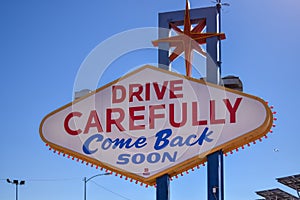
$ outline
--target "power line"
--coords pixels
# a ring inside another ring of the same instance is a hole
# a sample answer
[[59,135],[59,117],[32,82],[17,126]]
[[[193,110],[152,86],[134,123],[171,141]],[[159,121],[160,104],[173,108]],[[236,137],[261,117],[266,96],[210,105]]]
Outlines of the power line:
[[49,179],[43,178],[45,179],[26,179],[26,181],[39,182],[55,181],[53,182],[57,181],[70,181],[79,180],[83,178],[47,178]]
[[[73,181],[82,180],[81,176],[80,178],[45,178],[29,179],[23,179],[26,180],[28,182],[54,182],[69,181]],[[1,179],[0,180],[1,181],[7,180],[8,179],[3,179],[5,178]]]
[[115,194],[115,195],[127,200],[132,200],[122,195],[107,188],[103,186],[92,180],[90,181],[92,182],[97,186],[105,190],[114,194]]
[[[66,181],[70,181],[79,180],[83,178],[43,178],[41,179],[25,179],[26,181],[31,182],[49,182],[47,181],[53,182]],[[97,186],[117,196],[126,200],[133,200],[131,199],[126,197],[105,187],[92,180],[89,180],[92,182]],[[0,181],[5,180],[7,179],[0,179]]]

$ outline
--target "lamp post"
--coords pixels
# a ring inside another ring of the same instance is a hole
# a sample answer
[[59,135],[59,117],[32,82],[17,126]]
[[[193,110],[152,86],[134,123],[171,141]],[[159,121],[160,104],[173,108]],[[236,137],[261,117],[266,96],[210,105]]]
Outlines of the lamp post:
[[6,179],[8,183],[15,184],[16,186],[16,200],[18,200],[18,185],[24,185],[25,183],[25,181],[24,180],[18,181],[20,180],[15,180],[11,181],[10,179]]
[[94,178],[98,176],[109,175],[111,174],[109,173],[106,173],[102,174],[98,174],[91,177],[90,178],[84,177],[83,182],[84,180],[84,200],[86,200],[86,186],[87,182]]

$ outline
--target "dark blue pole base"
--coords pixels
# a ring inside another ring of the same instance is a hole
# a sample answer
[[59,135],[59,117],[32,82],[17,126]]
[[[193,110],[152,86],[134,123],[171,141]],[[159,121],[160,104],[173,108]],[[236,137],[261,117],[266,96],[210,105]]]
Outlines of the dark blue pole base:
[[169,176],[170,175],[166,174],[162,176],[157,178],[156,181],[156,200],[169,200],[170,198],[170,183]]
[[224,185],[223,166],[223,153],[222,151],[218,151],[216,152],[211,154],[207,156],[207,165],[208,185],[208,200],[224,200]]

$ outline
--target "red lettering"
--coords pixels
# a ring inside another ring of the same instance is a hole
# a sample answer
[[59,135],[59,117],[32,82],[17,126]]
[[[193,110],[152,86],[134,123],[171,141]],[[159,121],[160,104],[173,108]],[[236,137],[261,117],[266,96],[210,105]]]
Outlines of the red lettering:
[[[112,103],[119,103],[123,102],[126,96],[126,88],[125,90],[124,86],[119,85],[116,85],[112,86]],[[118,97],[117,91],[119,90],[120,91],[119,94],[120,94]]]
[[69,127],[69,123],[71,119],[71,118],[76,117],[81,117],[82,115],[82,113],[78,112],[71,112],[71,113],[67,115],[64,121],[64,127],[67,133],[71,135],[75,135],[74,136],[79,134],[83,131],[81,129],[73,130]]
[[242,100],[242,98],[237,98],[234,104],[234,106],[232,106],[229,100],[230,99],[223,99],[224,102],[230,114],[230,123],[236,123],[236,112]]
[[138,120],[144,120],[144,115],[135,115],[135,111],[143,111],[145,110],[145,106],[138,106],[136,107],[130,107],[129,110],[129,116],[130,114],[129,123],[129,129],[132,130],[140,130],[145,129],[145,125],[135,125],[135,121]]
[[145,100],[148,101],[150,100],[150,83],[146,83],[146,87],[145,96]]
[[[143,86],[140,84],[130,84],[129,87],[129,102],[133,102],[133,97],[136,97],[138,101],[143,101],[143,97],[142,99],[141,94],[143,90]],[[137,91],[134,90],[137,88]]]
[[167,88],[168,82],[169,81],[164,81],[163,85],[162,86],[160,91],[159,86],[157,82],[153,82],[154,89],[158,100],[164,99],[163,98],[164,96]]
[[215,104],[215,100],[210,100],[210,123],[213,124],[225,124],[225,119],[216,119],[216,115],[215,117],[216,113]]
[[161,105],[157,105],[149,106],[150,113],[149,116],[150,114],[149,119],[149,127],[150,129],[154,129],[155,125],[155,119],[162,118],[166,117],[165,116],[164,113],[157,114],[156,115],[155,110],[161,109],[165,109],[165,105],[163,104]]
[[[124,127],[121,125],[123,124],[121,124],[124,119],[125,113],[124,115],[124,111],[120,108],[110,108],[106,110],[106,119],[107,117],[106,126],[106,132],[111,132],[111,127],[113,124],[117,126],[116,127],[120,130],[118,131],[125,131]],[[112,119],[112,114],[114,113],[118,113],[119,115],[119,117],[115,119]]]
[[194,126],[203,125],[207,125],[207,120],[199,120],[198,122],[198,102],[192,102],[192,125]]
[[90,113],[89,117],[84,130],[84,133],[88,133],[90,129],[90,128],[95,127],[96,127],[98,132],[103,132],[102,126],[101,126],[99,118],[97,113],[96,110],[92,110]]
[[187,121],[187,103],[182,103],[182,108],[180,114],[181,112],[181,122],[175,122],[175,121],[174,117],[179,115],[175,115],[174,106],[174,104],[170,104],[169,107],[169,115],[170,123],[172,126],[177,128],[185,125]]
[[[182,93],[176,94],[176,92],[182,91],[183,87],[182,89],[183,80],[174,80],[170,81],[170,99],[175,98],[182,98],[183,96],[183,94]],[[176,86],[177,85],[179,86]]]

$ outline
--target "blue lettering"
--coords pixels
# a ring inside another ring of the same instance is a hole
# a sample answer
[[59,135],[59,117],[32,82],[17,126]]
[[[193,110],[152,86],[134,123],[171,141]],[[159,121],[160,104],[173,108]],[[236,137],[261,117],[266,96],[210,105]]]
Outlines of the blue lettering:
[[171,156],[168,152],[164,152],[162,159],[163,164],[164,163],[167,157],[170,162],[175,162],[176,160],[177,155],[177,151],[175,152],[174,153],[173,157],[171,157]]
[[166,129],[159,131],[156,135],[157,139],[155,143],[154,148],[156,150],[160,150],[164,148],[169,144],[169,140],[166,138],[169,138],[172,134],[172,130],[170,129]]
[[134,154],[132,157],[132,162],[135,164],[139,164],[144,162],[145,160],[145,155],[140,153],[136,153],[138,154]]
[[205,128],[203,132],[198,140],[198,144],[201,145],[203,144],[203,142],[205,139],[208,128]]
[[160,159],[161,157],[159,153],[153,152],[155,153],[150,153],[147,157],[147,161],[150,163],[157,163]]
[[131,147],[141,148],[145,146],[146,144],[147,146],[146,139],[145,137],[141,137],[139,138],[132,144],[131,145],[132,139],[130,138],[126,140],[124,138],[120,139],[118,138],[114,140],[108,139],[110,140],[112,144],[114,144],[112,148],[115,149],[119,147],[119,149],[121,149],[125,146],[126,149],[133,148]]
[[209,131],[206,135],[205,139],[203,139],[207,142],[211,142],[214,140],[212,139],[207,137],[210,136],[213,132],[214,131]]
[[213,140],[207,137],[213,133],[213,131],[210,131],[207,135],[208,130],[207,126],[203,131],[201,135],[198,140],[191,144],[191,146],[196,144],[199,143],[197,144],[202,145],[204,141],[204,140],[208,142],[210,142]]
[[170,147],[179,146],[180,147],[184,145],[183,141],[183,137],[179,136],[176,136],[176,137],[172,139],[170,143]]
[[194,134],[191,135],[189,135],[186,140],[185,143],[187,146],[192,146],[191,139],[194,139],[198,136]]
[[115,163],[122,165],[128,164],[130,161],[134,164],[141,164],[145,162],[145,161],[152,164],[157,163],[161,161],[163,163],[168,161],[171,162],[175,162],[177,157],[177,151],[175,151],[172,156],[169,152],[164,152],[161,154],[157,152],[154,152],[150,153],[147,155],[140,153],[133,154],[132,156],[129,154],[120,154],[118,157],[118,161]]
[[135,143],[135,147],[137,148],[141,148],[147,145],[146,141],[146,137],[140,137],[140,139],[139,137]]
[[104,140],[101,146],[103,150],[107,150],[108,149],[111,147],[112,141],[112,140],[108,138]]
[[120,150],[121,149],[125,146],[125,148],[128,148],[126,149],[133,147],[134,145],[135,144],[130,145],[130,144],[132,141],[132,139],[130,138],[126,140],[124,138],[120,139],[118,138],[114,140],[111,140],[112,143],[114,143],[113,149],[117,148],[119,145]]
[[128,164],[130,156],[130,154],[120,154],[118,157],[119,162],[118,160],[117,163],[118,164],[122,164],[120,165]]
[[83,152],[86,154],[92,154],[98,151],[98,149],[92,150],[89,148],[89,144],[90,145],[92,141],[96,139],[96,142],[99,142],[103,140],[103,136],[99,134],[94,134],[96,135],[93,135],[84,142],[83,148]]

